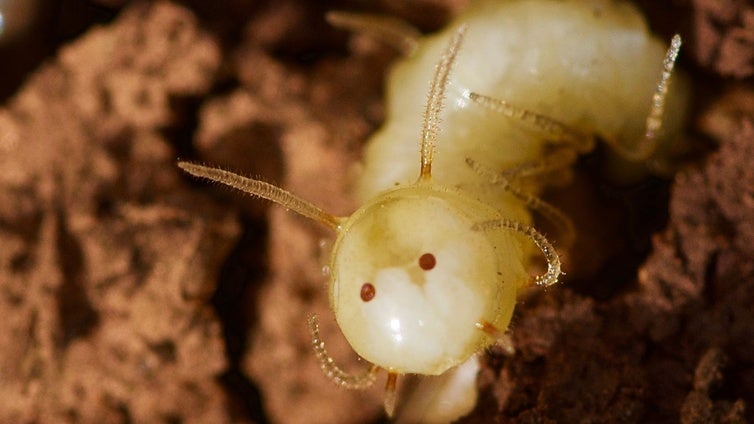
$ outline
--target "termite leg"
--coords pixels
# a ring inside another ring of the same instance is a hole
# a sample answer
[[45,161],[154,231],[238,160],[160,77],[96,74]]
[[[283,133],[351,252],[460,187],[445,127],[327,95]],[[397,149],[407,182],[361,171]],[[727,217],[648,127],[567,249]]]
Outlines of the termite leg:
[[[487,167],[470,158],[466,158],[466,162],[474,171],[488,179],[491,184],[499,185],[506,191],[510,193],[515,197],[525,202],[528,208],[542,216],[554,225],[560,233],[559,242],[566,249],[572,245],[575,240],[575,232],[572,220],[556,207],[538,197],[525,192],[511,182],[518,173],[505,172],[501,173],[496,173]],[[528,168],[530,170],[537,166],[546,166],[546,162],[542,163],[538,162],[532,162]],[[575,152],[569,149],[562,151],[564,159],[572,153],[575,160]],[[519,169],[526,169],[526,163],[516,168]],[[507,177],[512,174],[514,177]]]
[[385,389],[384,408],[386,413],[389,418],[392,418],[395,410],[397,395],[397,389],[396,391],[398,374],[391,372],[388,374]]
[[565,145],[570,146],[580,153],[586,153],[594,149],[595,140],[593,136],[582,132],[551,117],[514,105],[504,100],[491,97],[475,92],[471,92],[468,97],[474,102],[487,109],[500,114],[506,117],[517,120],[540,132],[547,141],[557,145]]
[[536,160],[524,162],[504,170],[501,175],[509,180],[513,180],[530,177],[536,177],[550,174],[554,172],[561,171],[571,166],[576,160],[578,156],[577,152],[573,149],[568,147],[561,147],[545,152],[541,158]]
[[418,46],[418,39],[421,35],[420,31],[405,21],[389,16],[370,14],[353,13],[341,11],[332,11],[326,14],[326,19],[332,26],[354,32],[367,34],[393,47],[405,56],[411,56]]
[[657,147],[657,136],[662,127],[665,104],[670,80],[682,42],[680,37],[677,33],[672,39],[663,61],[663,69],[655,90],[653,94],[650,111],[646,119],[645,134],[643,138],[633,146],[627,147],[621,142],[624,140],[612,140],[606,137],[606,142],[624,157],[633,161],[638,161],[647,159],[653,154]]

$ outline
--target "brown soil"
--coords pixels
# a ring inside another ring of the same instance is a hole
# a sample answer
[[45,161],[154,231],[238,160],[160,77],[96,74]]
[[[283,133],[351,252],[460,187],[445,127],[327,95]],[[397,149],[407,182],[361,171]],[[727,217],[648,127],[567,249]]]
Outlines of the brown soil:
[[[219,8],[202,1],[140,3],[124,1],[43,1],[28,36],[0,42],[0,63],[13,63],[0,80],[0,93],[15,92],[0,109],[0,315],[0,422],[197,422],[354,423],[383,421],[381,389],[357,393],[337,388],[323,376],[311,351],[306,316],[319,313],[330,352],[349,369],[363,368],[342,339],[328,309],[322,266],[329,234],[305,220],[268,204],[180,176],[174,161],[179,157],[208,162],[275,182],[340,215],[355,207],[349,195],[349,169],[358,160],[360,145],[384,118],[381,93],[385,70],[397,54],[369,39],[330,28],[322,18],[329,9],[364,10],[365,2],[226,1]],[[665,38],[679,30],[686,39],[680,65],[694,81],[695,100],[686,138],[697,148],[671,181],[653,178],[631,187],[617,187],[601,179],[599,152],[581,161],[576,185],[553,192],[553,199],[574,217],[583,240],[569,256],[569,280],[553,289],[528,293],[517,309],[512,329],[517,353],[510,358],[496,348],[486,354],[479,380],[480,399],[476,409],[460,422],[754,422],[754,90],[754,8],[742,0],[641,1],[653,28]],[[384,0],[370,9],[408,19],[426,32],[441,27],[465,2]],[[81,6],[75,17],[59,11]]]

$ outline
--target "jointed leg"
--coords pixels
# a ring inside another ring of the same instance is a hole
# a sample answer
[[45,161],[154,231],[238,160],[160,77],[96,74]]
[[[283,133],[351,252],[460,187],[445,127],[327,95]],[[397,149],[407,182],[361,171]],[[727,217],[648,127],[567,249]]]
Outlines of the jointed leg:
[[655,91],[652,97],[651,108],[646,120],[645,134],[642,140],[631,147],[627,147],[620,142],[623,140],[616,140],[606,139],[607,143],[616,150],[624,157],[630,160],[639,161],[649,158],[655,151],[657,147],[657,136],[662,126],[662,122],[669,83],[682,42],[680,37],[677,33],[672,39],[663,62],[663,70]]
[[405,56],[410,56],[416,49],[418,45],[418,38],[422,35],[416,28],[404,21],[393,17],[380,15],[354,13],[339,11],[334,11],[327,13],[326,18],[329,23],[336,27],[359,33],[365,33],[373,36],[377,39],[384,42],[400,51]]
[[504,116],[514,119],[535,129],[541,132],[548,141],[554,144],[561,144],[570,146],[580,153],[584,153],[592,150],[595,142],[592,135],[585,134],[578,130],[556,120],[548,116],[513,105],[504,100],[494,98],[477,93],[471,92],[470,99],[476,103],[492,111],[499,113]]
[[511,181],[527,177],[534,177],[565,169],[571,166],[576,160],[578,155],[576,151],[568,147],[562,147],[545,153],[541,159],[522,163],[506,169],[501,173],[500,177],[506,178]]

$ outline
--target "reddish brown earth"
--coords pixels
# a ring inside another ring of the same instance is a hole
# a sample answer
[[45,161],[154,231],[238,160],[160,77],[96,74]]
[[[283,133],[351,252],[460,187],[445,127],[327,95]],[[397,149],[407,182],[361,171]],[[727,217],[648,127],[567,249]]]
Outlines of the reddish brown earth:
[[[202,1],[135,3],[124,1],[45,1],[27,36],[0,44],[0,93],[8,93],[0,112],[0,385],[0,422],[28,423],[93,422],[213,422],[350,423],[383,421],[380,388],[364,393],[338,389],[323,376],[310,349],[305,317],[319,313],[330,352],[350,369],[362,368],[339,334],[326,303],[325,278],[320,274],[329,233],[283,210],[180,175],[174,163],[177,157],[207,162],[276,182],[333,212],[345,215],[355,207],[349,196],[349,172],[363,142],[384,118],[381,93],[385,71],[396,54],[370,39],[330,28],[322,18],[329,9],[364,10],[365,2],[227,1],[219,8]],[[686,137],[695,149],[671,181],[653,178],[630,187],[617,187],[601,178],[599,152],[581,161],[575,186],[558,189],[551,197],[575,219],[581,240],[568,256],[566,283],[548,291],[532,290],[519,304],[512,328],[517,353],[509,358],[496,348],[487,353],[479,378],[480,402],[464,423],[627,422],[754,422],[754,166],[754,7],[741,0],[640,1],[654,29],[665,38],[679,30],[686,40],[679,66],[690,75],[696,93]],[[385,0],[369,9],[403,17],[427,32],[440,27],[462,6],[451,2]]]

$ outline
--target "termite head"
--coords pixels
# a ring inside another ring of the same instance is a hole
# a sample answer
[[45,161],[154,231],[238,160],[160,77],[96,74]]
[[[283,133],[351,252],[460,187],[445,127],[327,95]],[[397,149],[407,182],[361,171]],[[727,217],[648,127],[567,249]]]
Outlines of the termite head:
[[[331,265],[330,302],[341,330],[355,351],[365,359],[391,372],[437,375],[462,362],[491,342],[485,333],[476,330],[477,323],[494,322],[505,327],[512,313],[517,285],[525,276],[522,265],[506,264],[519,272],[505,269],[496,246],[504,241],[494,240],[497,234],[473,230],[475,224],[498,216],[493,209],[459,193],[422,183],[384,193],[358,210],[343,223],[333,249]],[[503,282],[503,273],[512,279]]]

